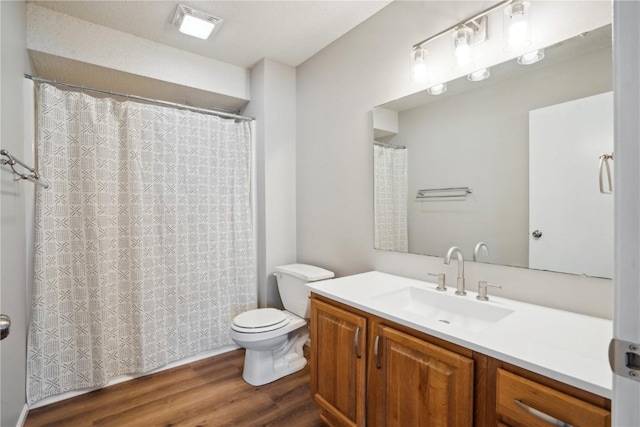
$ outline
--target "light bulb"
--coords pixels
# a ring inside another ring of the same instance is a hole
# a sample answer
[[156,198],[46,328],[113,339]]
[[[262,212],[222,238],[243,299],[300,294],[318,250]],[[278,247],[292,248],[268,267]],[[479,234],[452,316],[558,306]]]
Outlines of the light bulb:
[[413,80],[417,82],[425,82],[428,80],[427,77],[427,68],[426,64],[422,61],[423,62],[416,62],[413,68]]
[[453,35],[454,50],[454,54],[456,58],[456,62],[460,67],[465,67],[473,63],[472,48],[471,50],[473,31],[469,28],[463,26],[455,31]]
[[413,63],[412,70],[412,77],[413,81],[418,82],[428,82],[428,68],[426,62],[426,57],[427,53],[425,49],[420,47],[412,50],[411,57]]
[[467,43],[463,41],[456,46],[455,53],[456,59],[458,64],[462,66],[470,65],[469,64],[471,61],[471,48]]
[[528,27],[528,23],[526,21],[514,18],[511,25],[509,29],[509,45],[514,47],[523,46],[526,41],[526,36]]
[[530,2],[524,1],[516,0],[504,10],[504,34],[506,47],[517,48],[527,46],[531,43],[530,6]]

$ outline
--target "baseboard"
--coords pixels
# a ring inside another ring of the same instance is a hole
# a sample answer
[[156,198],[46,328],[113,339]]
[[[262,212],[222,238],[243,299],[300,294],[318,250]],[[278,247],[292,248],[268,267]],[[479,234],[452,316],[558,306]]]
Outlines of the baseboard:
[[16,424],[16,427],[23,427],[29,412],[29,409],[27,404],[25,403]]
[[[125,375],[111,379],[105,387],[92,387],[68,392],[46,398],[39,401],[30,406],[28,409],[33,409],[45,406],[75,397],[97,390],[149,375],[153,374],[194,362],[235,350],[241,348],[236,345],[233,345],[201,353],[181,360],[176,361],[164,366],[148,372],[139,374]],[[18,427],[22,427],[22,424],[18,424]]]

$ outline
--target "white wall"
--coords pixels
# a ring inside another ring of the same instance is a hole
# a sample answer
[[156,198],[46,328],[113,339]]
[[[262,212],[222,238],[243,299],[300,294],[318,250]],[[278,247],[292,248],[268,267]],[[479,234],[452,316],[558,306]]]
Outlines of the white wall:
[[251,85],[252,99],[244,113],[257,119],[257,139],[258,229],[258,306],[276,307],[281,306],[276,280],[273,274],[275,266],[294,263],[296,259],[296,156],[295,128],[296,124],[296,69],[269,59],[263,59],[251,71]]
[[[72,76],[87,85],[92,82],[82,73],[96,74],[90,78],[97,79],[102,72],[96,70],[95,66],[117,71],[110,74],[109,90],[118,90],[117,84],[127,85],[126,81],[140,76],[157,80],[156,91],[161,90],[157,86],[163,82],[169,82],[183,86],[182,92],[189,88],[193,88],[222,95],[219,100],[224,101],[225,97],[247,101],[250,97],[248,72],[243,68],[198,55],[82,20],[29,3],[27,10],[28,37],[27,42],[28,49],[37,53],[39,73],[54,76]],[[76,68],[80,71],[75,73],[69,67]],[[136,90],[136,94],[147,95]],[[66,68],[59,71],[55,68]],[[161,98],[161,93],[155,96]],[[175,102],[185,102],[179,99]],[[84,66],[89,63],[92,67]]]
[[[373,250],[372,107],[427,87],[411,83],[408,56],[413,44],[494,3],[492,2],[417,2],[394,2],[297,68],[297,116],[297,237],[298,261],[316,264],[334,271],[341,276],[375,269],[425,280],[427,272],[446,272],[448,282],[454,283],[457,265],[444,266],[441,258],[377,251]],[[479,279],[503,284],[502,296],[603,317],[611,317],[612,281],[468,262],[466,270],[468,288],[475,289]],[[532,48],[546,46],[612,22],[610,2],[590,1],[549,2],[534,3],[534,36]],[[494,65],[515,55],[503,49],[500,35],[503,22],[490,16],[489,29],[492,38],[479,50],[476,60],[478,68]],[[452,70],[449,62],[450,48],[445,36],[429,48],[433,58],[445,57],[430,84],[459,77],[462,73]]]
[[[0,221],[1,235],[0,251],[1,269],[4,273],[0,277],[0,312],[9,315],[12,320],[10,335],[0,343],[1,412],[0,419],[0,426],[16,426],[26,401],[25,396],[27,318],[26,308],[27,304],[25,273],[26,269],[25,192],[31,184],[25,181],[15,182],[12,175],[3,167],[0,171],[1,217]],[[25,3],[21,1],[1,1],[0,5],[1,15],[1,45],[0,49],[1,87],[0,122],[1,120],[0,146],[23,159],[24,145],[23,114],[23,74],[30,71],[26,49],[26,34]]]
[[384,108],[379,107],[372,110],[373,118],[374,136],[376,140],[380,138],[389,137],[398,133],[398,112],[389,110]]
[[[472,260],[474,246],[481,241],[488,243],[490,254],[481,258],[492,263],[526,267],[529,263],[529,111],[612,90],[612,50],[609,48],[558,63],[490,85],[438,100],[425,106],[403,111],[399,115],[399,133],[388,142],[408,147],[408,197],[409,252],[443,257],[451,246],[459,246],[467,259]],[[463,201],[415,201],[417,189],[457,187],[471,187],[474,192]]]

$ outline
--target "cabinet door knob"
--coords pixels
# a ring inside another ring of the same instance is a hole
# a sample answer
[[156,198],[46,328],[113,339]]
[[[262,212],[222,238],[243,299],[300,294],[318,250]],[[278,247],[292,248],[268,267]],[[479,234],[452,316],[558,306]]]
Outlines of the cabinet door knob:
[[354,336],[354,346],[355,354],[357,358],[361,358],[361,355],[359,345],[359,337],[361,328],[358,326],[356,329]]
[[535,239],[540,239],[538,238],[542,237],[542,232],[540,230],[536,230],[532,232],[532,237]]

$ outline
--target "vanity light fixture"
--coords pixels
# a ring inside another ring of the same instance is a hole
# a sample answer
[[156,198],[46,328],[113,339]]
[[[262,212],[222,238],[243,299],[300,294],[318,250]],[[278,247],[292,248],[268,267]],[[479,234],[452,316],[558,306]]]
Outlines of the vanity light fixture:
[[504,29],[503,35],[506,48],[518,48],[525,47],[531,44],[531,23],[530,2],[522,0],[515,0],[505,8],[503,21]]
[[411,51],[412,69],[412,77],[413,81],[423,83],[428,82],[428,68],[426,62],[427,52],[424,48],[420,47],[416,47]]
[[484,68],[473,72],[467,75],[467,79],[470,81],[474,82],[478,82],[486,79],[491,76],[490,75],[490,71],[488,68]]
[[444,93],[447,91],[447,87],[446,83],[442,83],[435,85],[427,89],[427,92],[432,95],[439,95]]
[[529,65],[534,64],[545,58],[544,49],[539,49],[522,55],[517,58],[517,63],[521,65]]
[[452,46],[456,64],[461,67],[465,68],[473,65],[473,47],[487,40],[487,28],[488,14],[505,6],[503,20],[504,32],[503,36],[505,45],[511,48],[522,48],[531,44],[531,2],[523,0],[502,0],[494,5],[440,32],[413,45],[412,53],[414,81],[422,82],[426,81],[426,63],[424,45],[444,35],[452,33]]
[[196,10],[184,5],[178,5],[172,24],[174,26],[178,28],[180,32],[201,39],[208,39],[215,30],[217,31],[223,20],[204,12]]

